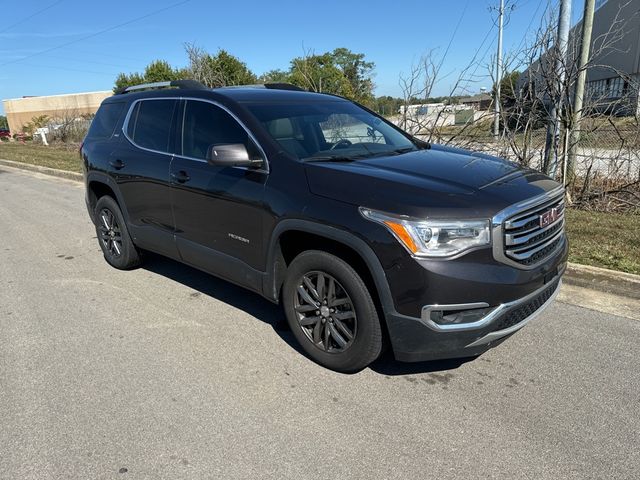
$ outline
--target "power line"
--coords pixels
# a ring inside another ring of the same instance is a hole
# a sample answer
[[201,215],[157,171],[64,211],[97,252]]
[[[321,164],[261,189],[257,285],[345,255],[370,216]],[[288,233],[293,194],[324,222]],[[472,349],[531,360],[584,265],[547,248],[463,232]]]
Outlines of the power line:
[[118,74],[99,71],[88,70],[82,69],[74,69],[76,68],[57,66],[25,63],[24,65],[26,66],[38,68],[54,69],[73,72],[87,73],[91,74],[102,75],[114,77]]
[[121,69],[130,68],[124,66],[121,64],[117,64],[85,59],[86,58],[72,58],[68,56],[48,55],[47,58],[51,59],[55,59],[64,60],[68,62],[84,63],[88,63],[105,66],[113,67]]
[[493,29],[496,27],[495,22],[489,29],[481,43],[476,50],[473,57],[469,63],[469,69],[475,62],[475,67],[473,71],[470,76],[466,79],[464,87],[461,87],[460,91],[465,92],[467,91],[470,82],[474,79],[481,62],[486,58],[486,56],[493,45],[494,41],[490,43],[482,56],[477,62],[478,54],[493,31]]
[[6,32],[14,27],[24,23],[42,13],[56,6],[65,0],[59,0],[46,7],[22,19],[17,22],[10,25],[2,30],[0,30],[0,34]]
[[28,59],[60,49],[65,47],[100,35],[117,29],[165,11],[190,2],[192,0],[184,0],[170,5],[153,11],[149,13],[122,23],[116,25],[65,43],[58,45],[30,55],[25,56],[25,57],[0,64],[0,66],[4,66],[15,63],[21,62]]
[[449,40],[448,44],[442,57],[440,62],[435,71],[436,77],[438,73],[445,60],[448,53],[453,42],[455,36],[465,15],[470,2],[470,0],[467,1]]

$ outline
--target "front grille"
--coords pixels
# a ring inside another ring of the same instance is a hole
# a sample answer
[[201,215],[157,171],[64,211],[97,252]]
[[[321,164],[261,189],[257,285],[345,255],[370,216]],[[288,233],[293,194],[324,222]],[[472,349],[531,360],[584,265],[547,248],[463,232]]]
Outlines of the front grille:
[[528,301],[527,302],[508,311],[501,317],[495,321],[493,331],[503,330],[521,322],[533,314],[549,300],[558,287],[559,283],[558,280],[533,298]]
[[[551,199],[538,205],[519,212],[506,219],[502,226],[502,239],[504,256],[510,260],[526,267],[531,267],[541,262],[554,253],[562,243],[564,236],[565,211],[564,204],[564,195],[561,194]],[[550,219],[548,223],[543,225],[541,219],[542,215],[547,215]]]

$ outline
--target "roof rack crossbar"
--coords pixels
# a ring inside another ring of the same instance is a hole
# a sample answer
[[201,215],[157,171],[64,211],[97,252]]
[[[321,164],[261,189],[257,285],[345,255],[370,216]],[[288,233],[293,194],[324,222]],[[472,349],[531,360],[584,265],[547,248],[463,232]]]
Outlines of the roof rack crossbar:
[[305,91],[304,89],[298,86],[289,83],[279,82],[275,82],[273,83],[266,83],[265,82],[264,87],[268,89],[288,90],[297,91]]
[[117,95],[136,91],[176,87],[182,89],[197,89],[195,90],[207,89],[207,87],[198,81],[186,79],[188,80],[180,80],[157,82],[143,84],[131,86],[119,89],[114,93]]
[[252,88],[269,89],[282,90],[301,91],[305,91],[304,89],[295,85],[287,83],[266,83],[262,84],[254,84],[234,85],[219,87],[220,88],[229,89]]

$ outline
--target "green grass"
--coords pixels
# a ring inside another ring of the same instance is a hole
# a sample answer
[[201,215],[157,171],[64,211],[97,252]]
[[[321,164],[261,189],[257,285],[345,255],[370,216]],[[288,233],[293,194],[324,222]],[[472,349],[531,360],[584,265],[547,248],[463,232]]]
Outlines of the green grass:
[[582,264],[606,268],[640,275],[640,216],[575,210],[569,209],[567,213],[567,232],[570,244],[569,261]]
[[[595,266],[637,274],[640,274],[640,216],[575,210],[569,209],[567,213],[567,230],[570,243],[570,254],[568,259],[572,262]],[[0,142],[0,158],[10,160],[75,172],[81,172],[81,164],[76,146],[52,146],[46,147],[41,145]]]
[[0,142],[0,159],[9,160],[74,172],[81,172],[81,163],[78,152],[78,146],[72,145],[54,145],[46,146],[29,143],[23,144],[16,142]]

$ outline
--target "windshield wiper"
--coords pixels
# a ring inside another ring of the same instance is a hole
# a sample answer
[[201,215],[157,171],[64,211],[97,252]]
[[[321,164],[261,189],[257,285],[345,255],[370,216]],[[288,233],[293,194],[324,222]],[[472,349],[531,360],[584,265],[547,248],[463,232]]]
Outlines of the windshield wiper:
[[340,155],[314,156],[306,158],[305,161],[312,162],[350,162],[355,160],[361,158],[367,157],[369,155],[363,155],[362,154],[358,155],[348,156],[344,155]]
[[306,159],[306,161],[311,162],[348,162],[353,161],[353,157],[341,156],[321,156],[319,157],[310,157]]
[[409,147],[404,147],[392,150],[390,153],[401,154],[407,153],[412,151],[416,151],[418,150],[414,147],[413,146]]

